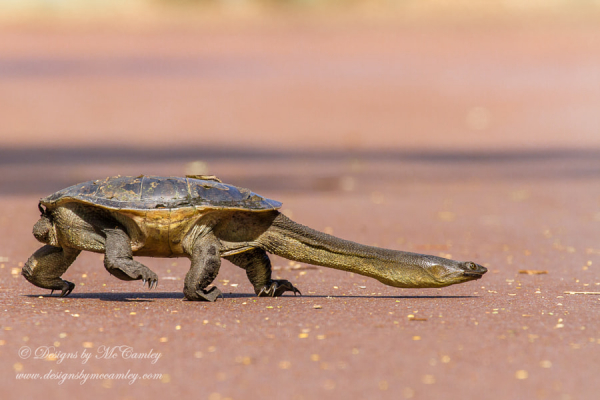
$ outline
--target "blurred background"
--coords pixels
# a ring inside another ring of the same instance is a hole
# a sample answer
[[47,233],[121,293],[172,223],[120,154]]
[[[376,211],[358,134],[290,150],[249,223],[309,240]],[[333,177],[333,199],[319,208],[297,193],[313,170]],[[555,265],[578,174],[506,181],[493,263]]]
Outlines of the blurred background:
[[[17,387],[11,366],[29,371],[44,366],[17,359],[17,349],[31,336],[33,342],[46,339],[30,329],[34,322],[70,346],[127,339],[141,350],[160,347],[165,355],[157,367],[170,374],[171,385],[117,386],[124,398],[161,398],[198,396],[199,387],[210,399],[279,397],[344,399],[353,398],[491,398],[580,400],[598,397],[598,334],[600,155],[600,0],[293,0],[85,0],[0,0],[0,297],[8,326],[0,343],[7,373],[0,373],[0,384],[22,397],[48,396],[48,385],[24,381]],[[286,260],[272,257],[277,276],[294,281],[306,296],[235,305],[253,292],[243,272],[225,261],[216,282],[232,294],[213,308],[179,301],[187,264],[149,258],[142,261],[162,277],[157,293],[109,277],[102,268],[99,254],[83,253],[65,276],[79,285],[71,300],[48,298],[19,276],[24,261],[39,245],[30,234],[38,215],[37,199],[75,183],[117,175],[213,174],[227,182],[283,202],[283,212],[302,224],[360,243],[478,262],[490,269],[483,280],[436,290],[395,289],[358,276],[324,268],[300,270]],[[328,340],[298,340],[321,326]],[[186,337],[165,343],[176,325]],[[72,383],[69,395],[90,387]],[[263,319],[266,305],[279,316]],[[155,319],[159,310],[182,310]],[[519,275],[519,270],[539,270],[540,275]],[[47,317],[36,319],[38,309],[51,310]],[[567,296],[567,291],[597,295]],[[409,313],[426,318],[413,323]]]
[[491,173],[513,179],[523,176],[581,176],[598,172],[600,81],[600,2],[589,0],[516,1],[512,0],[479,1],[253,0],[132,0],[128,1],[0,0],[0,194],[48,193],[69,184],[111,174],[160,174],[209,173],[254,189],[351,191],[374,184],[413,181],[450,180],[457,176],[485,179]]

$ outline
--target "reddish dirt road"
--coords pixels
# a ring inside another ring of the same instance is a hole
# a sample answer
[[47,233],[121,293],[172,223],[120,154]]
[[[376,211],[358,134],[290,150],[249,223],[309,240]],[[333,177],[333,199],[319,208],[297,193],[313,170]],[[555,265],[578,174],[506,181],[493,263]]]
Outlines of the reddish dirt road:
[[[600,367],[600,243],[600,134],[600,29],[573,25],[443,27],[299,25],[269,27],[150,29],[140,31],[13,28],[0,34],[0,379],[4,398],[94,398],[306,399],[593,399],[600,389],[596,374]],[[284,203],[284,212],[300,223],[358,242],[482,263],[491,271],[480,281],[439,289],[394,289],[362,276],[275,259],[276,275],[296,283],[303,297],[256,298],[243,272],[225,261],[216,282],[226,297],[213,304],[185,302],[181,292],[189,261],[185,259],[142,259],[159,277],[159,287],[153,291],[109,277],[98,254],[82,254],[64,276],[78,285],[69,298],[56,298],[26,282],[20,275],[22,264],[39,246],[31,234],[39,197],[78,182],[115,174],[179,175],[204,171]],[[107,375],[99,377],[63,377],[80,371]],[[546,271],[539,275],[518,274],[520,269]],[[56,357],[43,357],[46,346]],[[111,357],[104,351],[119,348]],[[130,372],[126,380],[115,375]]]

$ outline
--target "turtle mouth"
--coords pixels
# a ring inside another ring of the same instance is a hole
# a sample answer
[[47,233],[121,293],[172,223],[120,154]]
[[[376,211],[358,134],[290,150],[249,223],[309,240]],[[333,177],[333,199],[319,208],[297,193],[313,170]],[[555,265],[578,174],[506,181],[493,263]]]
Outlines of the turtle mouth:
[[475,272],[465,271],[463,274],[463,275],[471,278],[474,280],[481,279],[484,273],[488,271],[480,272]]
[[463,271],[463,276],[469,277],[473,280],[481,279],[483,275],[487,272],[487,268],[478,265],[478,266],[477,270],[471,270]]

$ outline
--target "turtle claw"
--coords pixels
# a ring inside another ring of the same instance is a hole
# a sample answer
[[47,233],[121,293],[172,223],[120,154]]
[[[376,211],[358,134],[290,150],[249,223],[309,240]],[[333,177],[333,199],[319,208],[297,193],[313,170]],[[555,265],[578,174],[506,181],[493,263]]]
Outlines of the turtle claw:
[[156,287],[158,282],[158,279],[156,278],[150,278],[148,279],[143,279],[143,285],[149,284],[148,285],[148,289],[152,289]]
[[141,273],[141,278],[143,286],[148,285],[148,289],[151,289],[157,285],[158,280],[158,276],[152,271],[148,269],[147,270],[143,270]]
[[60,297],[66,297],[72,292],[75,287],[75,284],[71,282],[67,281],[64,281],[67,286],[67,287],[63,289],[60,295]]
[[203,301],[214,302],[220,297],[224,299],[222,292],[215,286],[206,291],[201,289],[196,290],[191,296],[186,295],[186,299],[192,301]]
[[286,280],[273,280],[268,284],[261,289],[257,295],[260,297],[277,297],[281,296],[284,292],[290,291],[294,293],[294,297],[298,294],[302,295],[301,292],[288,281]]
[[[63,287],[61,293],[58,297],[66,297],[74,290],[75,286],[75,284],[71,282],[64,280],[63,281]],[[50,296],[53,296],[54,291],[59,289],[51,289],[51,293]]]

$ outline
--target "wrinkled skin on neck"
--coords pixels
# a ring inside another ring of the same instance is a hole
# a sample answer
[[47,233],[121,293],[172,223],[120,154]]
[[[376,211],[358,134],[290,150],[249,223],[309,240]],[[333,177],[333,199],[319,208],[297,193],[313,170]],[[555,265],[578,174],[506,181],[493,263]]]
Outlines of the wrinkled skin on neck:
[[470,262],[461,262],[434,256],[367,246],[335,237],[293,222],[282,214],[278,214],[271,220],[269,228],[258,240],[267,251],[289,259],[342,270],[372,277],[387,285],[403,288],[438,288],[481,278],[487,271],[486,267]]

